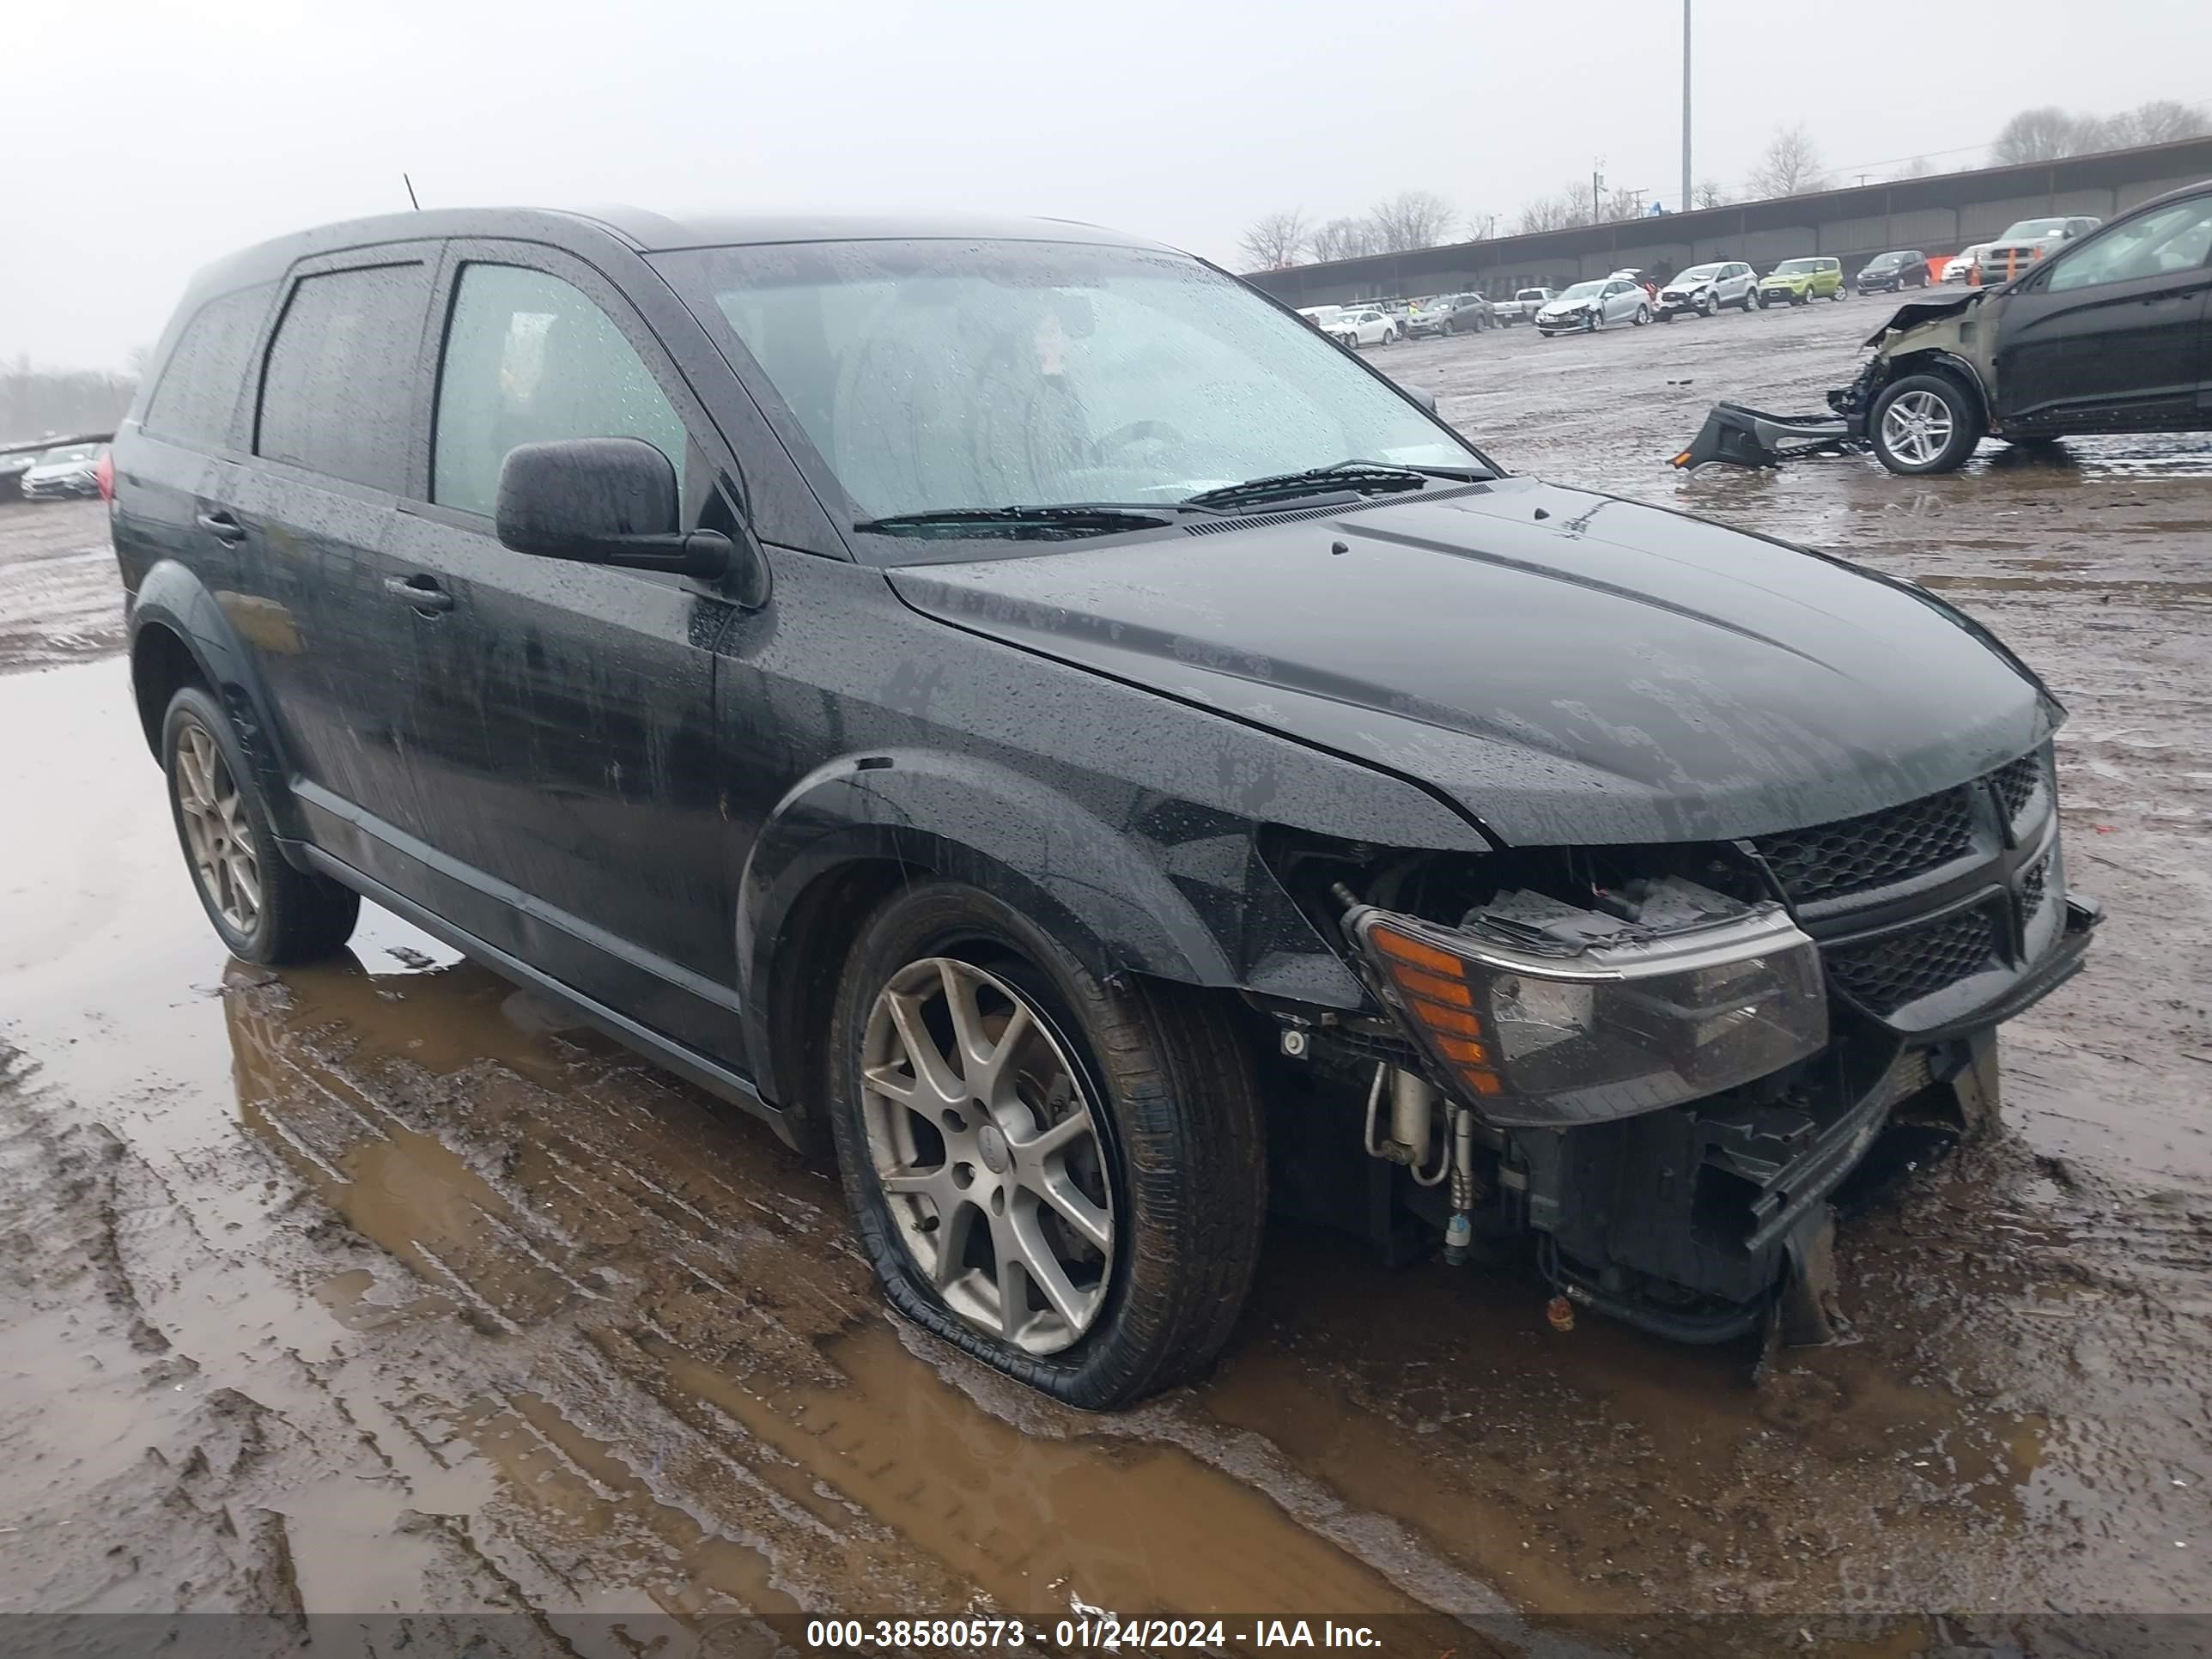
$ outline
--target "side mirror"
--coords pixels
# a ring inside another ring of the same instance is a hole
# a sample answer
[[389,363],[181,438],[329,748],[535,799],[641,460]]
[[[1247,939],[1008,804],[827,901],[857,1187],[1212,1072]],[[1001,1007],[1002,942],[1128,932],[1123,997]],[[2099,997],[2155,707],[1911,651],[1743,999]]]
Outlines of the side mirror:
[[1426,388],[1408,386],[1401,388],[1431,416],[1437,413],[1437,401],[1435,392]]
[[514,551],[538,556],[714,578],[727,569],[733,548],[728,538],[712,531],[680,532],[678,483],[673,466],[660,451],[641,438],[617,437],[551,441],[520,445],[507,454],[498,477],[495,519],[499,542]]

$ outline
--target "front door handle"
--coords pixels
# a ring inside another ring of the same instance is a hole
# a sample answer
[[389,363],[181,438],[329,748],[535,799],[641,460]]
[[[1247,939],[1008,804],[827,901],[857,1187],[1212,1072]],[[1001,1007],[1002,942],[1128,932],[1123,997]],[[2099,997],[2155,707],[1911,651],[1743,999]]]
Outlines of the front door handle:
[[226,510],[217,509],[198,514],[197,523],[216,540],[227,545],[235,546],[245,540],[248,533],[247,529]]
[[418,574],[407,577],[389,577],[385,581],[386,591],[424,613],[449,611],[454,608],[455,601],[453,596],[438,586],[434,579],[426,575]]

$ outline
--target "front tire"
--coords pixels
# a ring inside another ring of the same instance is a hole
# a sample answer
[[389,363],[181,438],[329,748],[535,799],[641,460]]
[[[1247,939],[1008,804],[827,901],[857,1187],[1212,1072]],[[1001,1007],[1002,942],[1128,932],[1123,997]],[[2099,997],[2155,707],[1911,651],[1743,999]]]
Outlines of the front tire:
[[1979,407],[1971,392],[1958,380],[1943,374],[1908,375],[1884,390],[1873,406],[1868,428],[1876,455],[1889,471],[1905,476],[1921,476],[1954,471],[1973,452],[1985,430]]
[[1078,1407],[1109,1410],[1204,1370],[1234,1329],[1255,1266],[1266,1209],[1266,1158],[1249,1054],[1220,1012],[1183,988],[1141,981],[1117,990],[1101,983],[1053,937],[996,897],[959,884],[933,880],[896,892],[861,927],[846,967],[830,1024],[830,1109],[838,1160],[859,1239],[894,1307],[920,1326],[1006,1373]]
[[161,751],[175,829],[203,908],[230,954],[249,963],[276,966],[333,956],[347,944],[358,918],[359,896],[325,877],[294,868],[280,852],[264,805],[228,720],[214,699],[198,686],[185,686],[173,695],[164,719]]

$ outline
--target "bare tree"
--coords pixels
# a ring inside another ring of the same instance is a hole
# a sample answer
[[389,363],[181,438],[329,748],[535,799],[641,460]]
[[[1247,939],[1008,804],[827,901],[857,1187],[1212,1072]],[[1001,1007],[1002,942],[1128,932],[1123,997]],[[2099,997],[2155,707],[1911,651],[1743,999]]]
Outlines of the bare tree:
[[1701,210],[1715,208],[1726,204],[1729,199],[1723,186],[1719,180],[1710,178],[1698,182],[1694,188],[1693,199],[1695,207]]
[[1439,246],[1453,234],[1456,216],[1449,204],[1433,191],[1410,189],[1377,204],[1370,210],[1370,220],[1376,234],[1377,251],[1389,252],[1410,251]]
[[1924,155],[1913,157],[1901,167],[1893,175],[1894,179],[1900,180],[1918,179],[1929,176],[1935,171],[1928,158]]
[[1301,209],[1267,213],[1248,228],[1239,240],[1239,246],[1257,268],[1273,270],[1296,264],[1310,240],[1310,229]]
[[1358,258],[1376,251],[1376,237],[1373,226],[1365,220],[1350,217],[1339,217],[1328,221],[1313,232],[1308,246],[1314,260],[1326,262]]
[[2114,148],[2165,143],[2212,133],[2212,118],[2203,106],[2170,100],[2154,100],[2103,122],[2106,144]]
[[2016,165],[2047,161],[2078,154],[2096,147],[2096,135],[2079,118],[2057,106],[2021,110],[2004,124],[1990,147],[1990,160],[1994,165]]
[[1591,222],[1591,204],[1589,191],[1571,185],[1555,193],[1541,197],[1522,204],[1516,221],[1516,234],[1531,234],[1583,226]]
[[1794,127],[1778,130],[1747,182],[1753,198],[1789,197],[1811,193],[1829,188],[1829,181],[1814,144],[1802,123]]

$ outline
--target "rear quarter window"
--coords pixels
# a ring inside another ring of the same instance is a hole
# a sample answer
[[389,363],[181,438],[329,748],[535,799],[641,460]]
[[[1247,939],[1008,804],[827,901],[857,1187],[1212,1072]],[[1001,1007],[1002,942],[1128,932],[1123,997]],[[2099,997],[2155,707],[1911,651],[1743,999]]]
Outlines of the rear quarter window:
[[258,331],[273,301],[276,285],[269,283],[207,301],[186,323],[158,379],[140,424],[150,434],[191,447],[208,448],[226,447]]
[[309,275],[296,284],[271,342],[262,380],[255,453],[342,479],[392,491],[401,489],[418,351],[428,300],[427,269],[415,261]]

